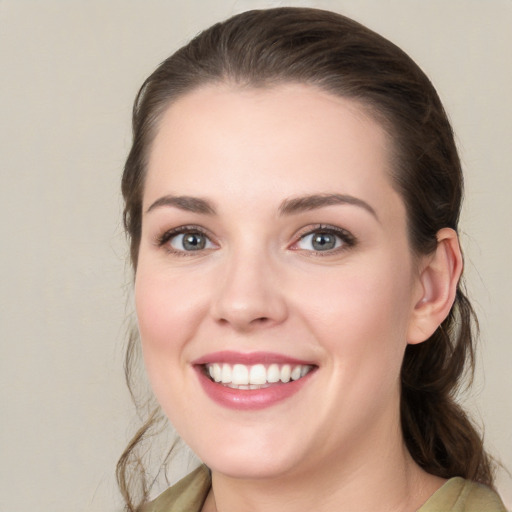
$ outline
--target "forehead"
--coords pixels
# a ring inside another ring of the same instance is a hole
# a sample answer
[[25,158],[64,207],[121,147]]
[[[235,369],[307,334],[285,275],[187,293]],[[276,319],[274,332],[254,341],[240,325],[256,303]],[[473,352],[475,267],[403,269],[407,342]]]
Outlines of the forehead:
[[368,110],[355,101],[334,95],[309,85],[295,84],[284,84],[268,88],[243,88],[227,84],[204,86],[185,95],[170,105],[162,117],[150,153],[144,201],[146,205],[164,193],[200,195],[222,191],[226,194],[243,194],[246,202],[262,193],[268,198],[275,196],[278,202],[285,195],[333,192],[363,196],[367,199],[378,200],[384,188],[390,189],[389,146],[388,136],[381,125],[368,114]]

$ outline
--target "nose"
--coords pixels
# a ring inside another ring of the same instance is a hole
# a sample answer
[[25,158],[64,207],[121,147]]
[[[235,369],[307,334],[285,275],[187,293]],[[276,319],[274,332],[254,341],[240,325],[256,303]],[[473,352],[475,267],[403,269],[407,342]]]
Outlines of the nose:
[[211,311],[215,321],[222,324],[229,325],[237,331],[250,331],[256,329],[280,324],[288,317],[288,311],[283,288],[280,286],[279,271],[275,264],[273,265],[269,257],[262,254],[258,255],[238,254],[227,258],[223,269],[219,272],[218,285],[211,307]]

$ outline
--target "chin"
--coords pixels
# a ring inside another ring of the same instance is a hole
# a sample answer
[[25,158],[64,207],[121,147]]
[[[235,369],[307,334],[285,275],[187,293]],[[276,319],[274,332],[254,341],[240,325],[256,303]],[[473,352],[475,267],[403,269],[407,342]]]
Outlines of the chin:
[[256,461],[246,457],[244,460],[222,460],[216,459],[210,464],[206,461],[204,461],[209,468],[213,471],[235,479],[250,480],[256,480],[277,479],[291,472],[293,465],[277,462],[266,457],[259,457]]
[[299,460],[296,454],[292,454],[282,450],[273,448],[263,449],[259,447],[249,446],[238,446],[231,444],[223,450],[212,450],[211,446],[208,447],[208,452],[201,457],[201,453],[198,454],[203,462],[214,472],[217,472],[231,478],[244,479],[275,479],[290,473],[297,467]]

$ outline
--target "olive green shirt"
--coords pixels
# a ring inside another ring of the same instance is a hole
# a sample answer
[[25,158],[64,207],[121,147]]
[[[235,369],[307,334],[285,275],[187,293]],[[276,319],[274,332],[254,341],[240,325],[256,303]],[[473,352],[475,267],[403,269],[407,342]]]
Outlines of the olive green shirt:
[[[436,492],[426,502],[417,512],[507,512],[499,496],[486,486],[469,481],[458,476],[449,480]],[[211,477],[208,469],[203,465],[181,480],[143,508],[143,512],[200,512],[211,486]]]

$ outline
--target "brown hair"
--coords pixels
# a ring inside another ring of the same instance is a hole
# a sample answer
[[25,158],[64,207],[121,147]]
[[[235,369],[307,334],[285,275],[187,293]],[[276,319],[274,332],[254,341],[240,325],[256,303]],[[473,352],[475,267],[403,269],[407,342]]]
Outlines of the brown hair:
[[[416,254],[428,254],[436,248],[438,231],[445,227],[457,229],[463,190],[462,172],[451,127],[436,91],[421,69],[397,46],[353,20],[331,12],[306,8],[278,8],[243,13],[210,27],[162,63],[144,83],[137,96],[133,112],[133,144],[127,160],[122,181],[122,190],[125,202],[124,223],[130,239],[131,259],[135,272],[141,233],[142,202],[147,158],[161,115],[172,101],[197,87],[216,82],[229,82],[241,86],[260,87],[286,82],[310,84],[333,94],[353,99],[365,106],[387,131],[393,144],[393,185],[402,196],[407,210],[410,245]],[[459,284],[454,304],[448,317],[426,343],[407,346],[402,369],[401,420],[405,443],[415,461],[428,472],[445,478],[459,476],[493,485],[492,463],[483,448],[482,438],[454,398],[466,371],[472,375],[474,363],[474,332],[476,324],[470,303]],[[155,422],[151,416],[127,448],[118,465],[118,479],[129,511],[139,510],[132,499],[128,482],[129,468],[138,461],[136,448]],[[129,382],[135,344],[139,341],[132,336],[127,352],[126,367]],[[142,500],[147,499],[148,487],[142,484]]]

